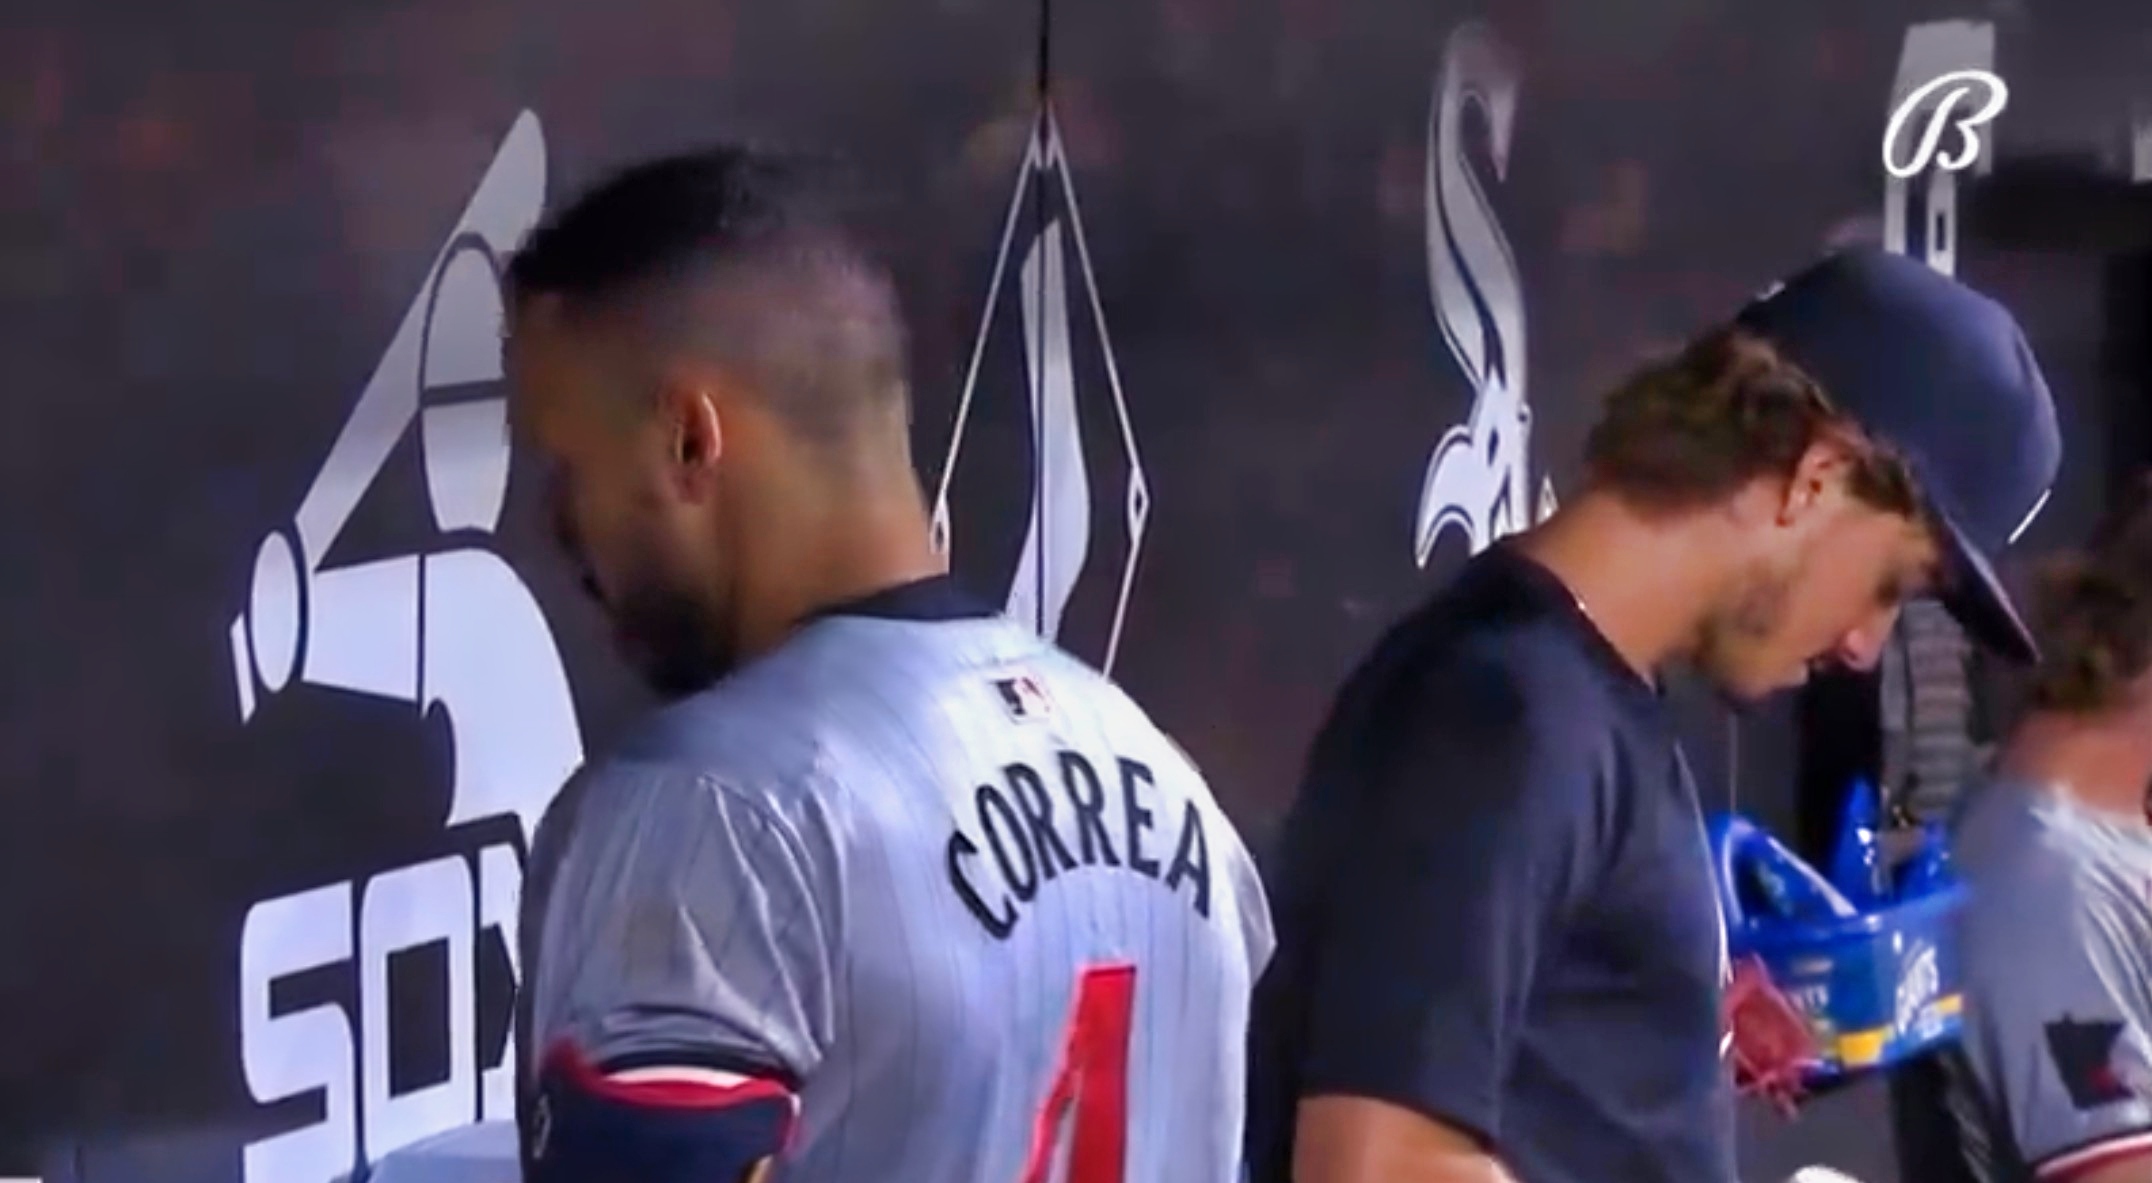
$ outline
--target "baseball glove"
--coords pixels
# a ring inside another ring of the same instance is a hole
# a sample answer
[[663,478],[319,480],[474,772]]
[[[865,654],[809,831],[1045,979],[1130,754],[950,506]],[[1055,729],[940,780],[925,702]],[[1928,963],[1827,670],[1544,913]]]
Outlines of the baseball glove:
[[1735,1073],[1736,1088],[1744,1095],[1765,1097],[1785,1116],[1791,1117],[1804,1090],[1804,1076],[1822,1063],[1812,1033],[1803,1013],[1777,987],[1760,959],[1752,955],[1735,963],[1725,996],[1723,1021]]

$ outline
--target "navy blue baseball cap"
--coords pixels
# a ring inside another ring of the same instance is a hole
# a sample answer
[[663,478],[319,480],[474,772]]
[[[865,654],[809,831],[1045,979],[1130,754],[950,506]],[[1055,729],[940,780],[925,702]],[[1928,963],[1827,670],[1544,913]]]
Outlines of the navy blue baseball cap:
[[1946,544],[1946,570],[1938,597],[1975,642],[2022,662],[2037,658],[2035,642],[1995,571],[1995,561],[2044,506],[2059,469],[2061,448],[2053,397],[2019,325],[2003,306],[1916,260],[1866,246],[1834,253],[1768,291],[1736,315],[1736,324],[1766,339],[1816,381],[1831,401],[1875,439],[1905,455]]

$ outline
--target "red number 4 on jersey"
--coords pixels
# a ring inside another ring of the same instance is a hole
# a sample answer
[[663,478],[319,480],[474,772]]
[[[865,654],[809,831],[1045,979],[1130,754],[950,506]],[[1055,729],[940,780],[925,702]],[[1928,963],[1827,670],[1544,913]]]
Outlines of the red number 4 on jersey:
[[1060,1068],[1038,1117],[1022,1183],[1052,1183],[1047,1174],[1066,1130],[1069,1168],[1063,1183],[1124,1183],[1127,1125],[1127,1072],[1136,970],[1133,965],[1119,964],[1089,968],[1079,977],[1072,1014],[1064,1036]]

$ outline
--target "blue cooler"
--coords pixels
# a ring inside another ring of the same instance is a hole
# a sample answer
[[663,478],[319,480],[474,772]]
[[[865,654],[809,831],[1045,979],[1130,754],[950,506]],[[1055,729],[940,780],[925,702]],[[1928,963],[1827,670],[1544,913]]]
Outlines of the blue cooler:
[[1953,927],[1966,890],[1947,872],[1941,834],[1933,831],[1900,886],[1869,893],[1863,907],[1762,829],[1739,815],[1726,813],[1707,826],[1732,958],[1759,957],[1775,985],[1805,1016],[1822,1062],[1809,1076],[1811,1082],[1888,1065],[1957,1039],[1962,1006]]

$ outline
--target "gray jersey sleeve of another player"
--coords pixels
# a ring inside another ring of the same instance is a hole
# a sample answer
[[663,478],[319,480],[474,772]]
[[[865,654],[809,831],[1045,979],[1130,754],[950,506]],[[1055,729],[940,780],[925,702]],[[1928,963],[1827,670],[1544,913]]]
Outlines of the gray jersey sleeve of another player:
[[611,800],[591,803],[611,824],[587,829],[591,860],[579,886],[592,894],[577,907],[584,931],[564,934],[576,961],[568,1002],[551,1037],[569,1036],[598,1065],[669,1062],[780,1076],[797,1085],[813,1074],[829,1042],[832,1023],[832,888],[822,876],[826,866],[796,826],[758,799],[683,772],[645,778]]
[[2068,1178],[2152,1136],[2152,1051],[2144,1005],[2144,950],[2127,948],[2122,910],[2103,895],[2059,874],[2012,876],[1989,884],[1969,902],[1963,925],[1967,1029],[1964,1044],[1993,1120],[2005,1125],[2024,1161],[2043,1179]]

